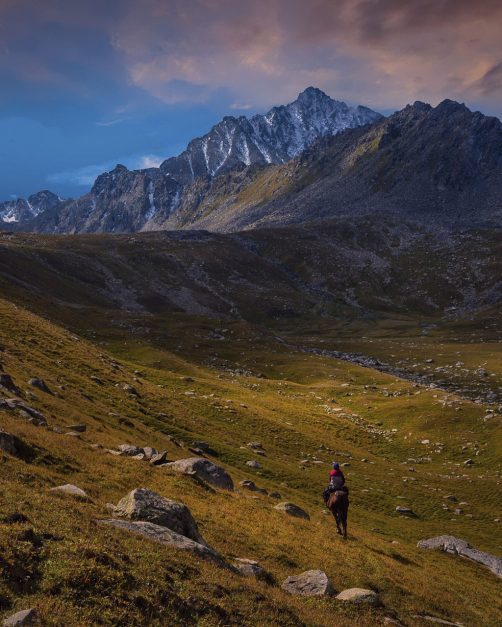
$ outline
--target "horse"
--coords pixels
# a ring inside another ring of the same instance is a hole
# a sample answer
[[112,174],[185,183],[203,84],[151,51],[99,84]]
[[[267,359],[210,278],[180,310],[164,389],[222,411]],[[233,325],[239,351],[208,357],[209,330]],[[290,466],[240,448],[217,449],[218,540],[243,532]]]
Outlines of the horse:
[[348,493],[344,490],[337,490],[329,495],[326,505],[333,515],[335,519],[337,527],[337,533],[343,536],[345,540],[347,537],[347,521],[349,502]]

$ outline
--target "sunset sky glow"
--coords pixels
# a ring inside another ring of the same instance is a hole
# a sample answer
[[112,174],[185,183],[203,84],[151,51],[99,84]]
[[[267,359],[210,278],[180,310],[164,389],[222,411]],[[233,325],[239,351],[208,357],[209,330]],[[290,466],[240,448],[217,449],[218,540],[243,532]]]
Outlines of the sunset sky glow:
[[290,101],[309,84],[320,88],[334,98],[360,104],[388,113],[418,99],[435,104],[448,97],[491,115],[502,117],[502,2],[495,0],[250,0],[85,0],[0,0],[0,159],[1,163],[0,200],[48,188],[65,195],[77,195],[87,190],[96,174],[122,161],[129,167],[146,167],[182,150],[188,140],[203,133],[223,115],[248,115]]

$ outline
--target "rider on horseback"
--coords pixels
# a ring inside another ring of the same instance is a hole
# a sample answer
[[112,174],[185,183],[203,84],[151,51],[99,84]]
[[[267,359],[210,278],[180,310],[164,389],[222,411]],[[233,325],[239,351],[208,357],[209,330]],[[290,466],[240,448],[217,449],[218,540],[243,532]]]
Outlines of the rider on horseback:
[[323,493],[324,501],[327,502],[330,494],[335,491],[342,490],[348,493],[348,490],[345,485],[345,478],[343,473],[340,468],[340,466],[337,462],[333,462],[333,467],[329,474],[330,478],[328,486]]

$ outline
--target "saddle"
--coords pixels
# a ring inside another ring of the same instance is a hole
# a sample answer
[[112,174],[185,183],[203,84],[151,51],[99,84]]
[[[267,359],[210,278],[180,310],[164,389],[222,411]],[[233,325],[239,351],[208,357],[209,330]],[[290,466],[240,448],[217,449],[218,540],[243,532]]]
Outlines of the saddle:
[[331,484],[324,490],[323,494],[323,498],[326,504],[333,491],[334,493],[338,492],[341,494],[345,495],[348,497],[349,492],[348,488],[344,485],[338,485],[340,484],[335,485]]

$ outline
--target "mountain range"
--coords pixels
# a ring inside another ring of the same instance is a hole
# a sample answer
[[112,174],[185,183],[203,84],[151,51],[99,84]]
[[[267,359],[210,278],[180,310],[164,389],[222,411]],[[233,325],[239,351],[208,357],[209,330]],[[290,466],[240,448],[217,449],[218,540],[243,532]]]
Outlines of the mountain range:
[[258,165],[281,164],[298,155],[320,137],[331,136],[346,129],[370,123],[382,118],[380,114],[365,107],[349,107],[345,103],[334,100],[318,89],[309,87],[291,104],[272,108],[266,115],[256,115],[251,118],[227,116],[202,137],[191,141],[184,152],[163,162],[160,167],[131,171],[120,164],[111,172],[99,176],[90,192],[77,200],[59,201],[45,211],[12,211],[13,204],[29,208],[29,201],[21,199],[0,204],[0,219],[21,230],[44,232],[124,232],[160,229],[181,203],[183,192],[200,179],[211,179],[234,170]]
[[502,219],[502,122],[447,99],[435,107],[418,101],[387,118],[365,107],[350,107],[329,97],[320,90],[310,87],[300,94],[296,101],[251,118],[226,117],[204,136],[191,141],[184,152],[163,162],[160,167],[131,171],[121,165],[99,176],[89,193],[76,200],[64,201],[49,192],[42,192],[27,199],[0,204],[0,218],[13,230],[47,233],[132,232],[157,230],[200,229],[225,232],[272,226],[276,227],[344,216],[388,213],[425,224],[466,227],[500,224]]

